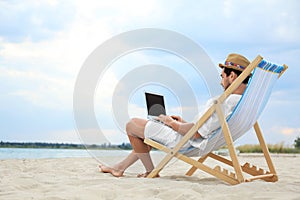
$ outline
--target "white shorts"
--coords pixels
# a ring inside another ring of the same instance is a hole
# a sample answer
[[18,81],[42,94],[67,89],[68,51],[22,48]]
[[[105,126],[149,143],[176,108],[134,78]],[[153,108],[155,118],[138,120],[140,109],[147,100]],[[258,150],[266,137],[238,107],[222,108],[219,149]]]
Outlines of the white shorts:
[[[169,127],[158,122],[150,121],[148,121],[145,127],[144,134],[145,138],[148,138],[153,140],[168,147],[168,148],[172,148],[175,147],[182,138],[183,136]],[[191,146],[189,142],[188,142],[180,149],[184,149],[187,148]]]

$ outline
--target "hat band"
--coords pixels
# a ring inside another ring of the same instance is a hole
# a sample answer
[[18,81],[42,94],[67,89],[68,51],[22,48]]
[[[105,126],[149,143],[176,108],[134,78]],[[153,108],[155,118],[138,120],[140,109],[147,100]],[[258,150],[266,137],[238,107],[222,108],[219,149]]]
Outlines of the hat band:
[[225,64],[223,65],[230,66],[234,66],[239,68],[243,70],[245,69],[245,67],[234,63],[233,62],[225,61]]

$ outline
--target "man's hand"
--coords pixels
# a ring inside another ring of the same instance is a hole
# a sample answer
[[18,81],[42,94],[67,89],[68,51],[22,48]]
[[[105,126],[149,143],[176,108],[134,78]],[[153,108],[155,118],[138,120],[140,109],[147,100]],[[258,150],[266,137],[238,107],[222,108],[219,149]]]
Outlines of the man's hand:
[[158,120],[162,121],[165,124],[174,130],[177,131],[179,130],[180,126],[182,123],[179,121],[178,122],[178,118],[180,120],[183,120],[178,116],[174,116],[176,117],[172,116],[160,115],[158,116]]
[[158,116],[158,120],[162,121],[163,123],[170,126],[170,123],[174,120],[171,116],[163,115],[162,114]]
[[171,115],[170,117],[175,120],[179,122],[182,122],[184,120],[179,116]]

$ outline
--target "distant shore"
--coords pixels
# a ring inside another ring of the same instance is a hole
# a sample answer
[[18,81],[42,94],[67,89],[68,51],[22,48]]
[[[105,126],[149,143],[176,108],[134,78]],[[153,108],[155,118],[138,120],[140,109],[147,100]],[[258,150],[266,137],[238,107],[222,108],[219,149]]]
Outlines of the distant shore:
[[58,143],[38,142],[5,142],[1,141],[0,144],[0,148],[33,148],[52,149],[96,149],[101,150],[103,149],[108,150],[112,149],[113,150],[120,149],[129,150],[133,149],[129,143],[124,143],[116,145],[112,144],[106,144],[106,143],[98,145],[94,144],[85,145],[83,144],[63,143]]

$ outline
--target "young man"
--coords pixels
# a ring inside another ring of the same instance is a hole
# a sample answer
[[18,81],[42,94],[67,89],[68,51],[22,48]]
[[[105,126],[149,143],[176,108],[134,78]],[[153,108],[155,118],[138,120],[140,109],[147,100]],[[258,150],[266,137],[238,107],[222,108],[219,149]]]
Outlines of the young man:
[[[196,117],[194,122],[186,122],[179,116],[170,116],[160,115],[158,119],[166,125],[152,121],[149,121],[144,119],[134,118],[129,121],[126,126],[126,131],[133,149],[133,151],[122,161],[111,167],[100,165],[99,167],[102,172],[107,173],[111,173],[113,176],[118,177],[122,176],[126,169],[139,159],[141,160],[147,172],[138,175],[138,177],[146,177],[154,168],[149,152],[152,148],[143,142],[144,138],[149,138],[158,142],[170,148],[175,147],[182,138],[190,129],[204,112],[209,108],[217,97],[208,101],[206,108],[203,113],[201,113]],[[222,69],[221,78],[222,76],[221,84],[225,91],[250,63],[246,57],[233,53],[228,55],[224,64],[218,64]],[[194,135],[194,137],[187,142],[182,148],[183,149],[188,148],[192,146],[197,148],[204,149],[211,134],[221,126],[215,112],[199,129]],[[239,87],[223,102],[222,106],[224,114],[227,118],[230,115],[240,99],[245,89],[246,89],[249,78],[248,76]]]

